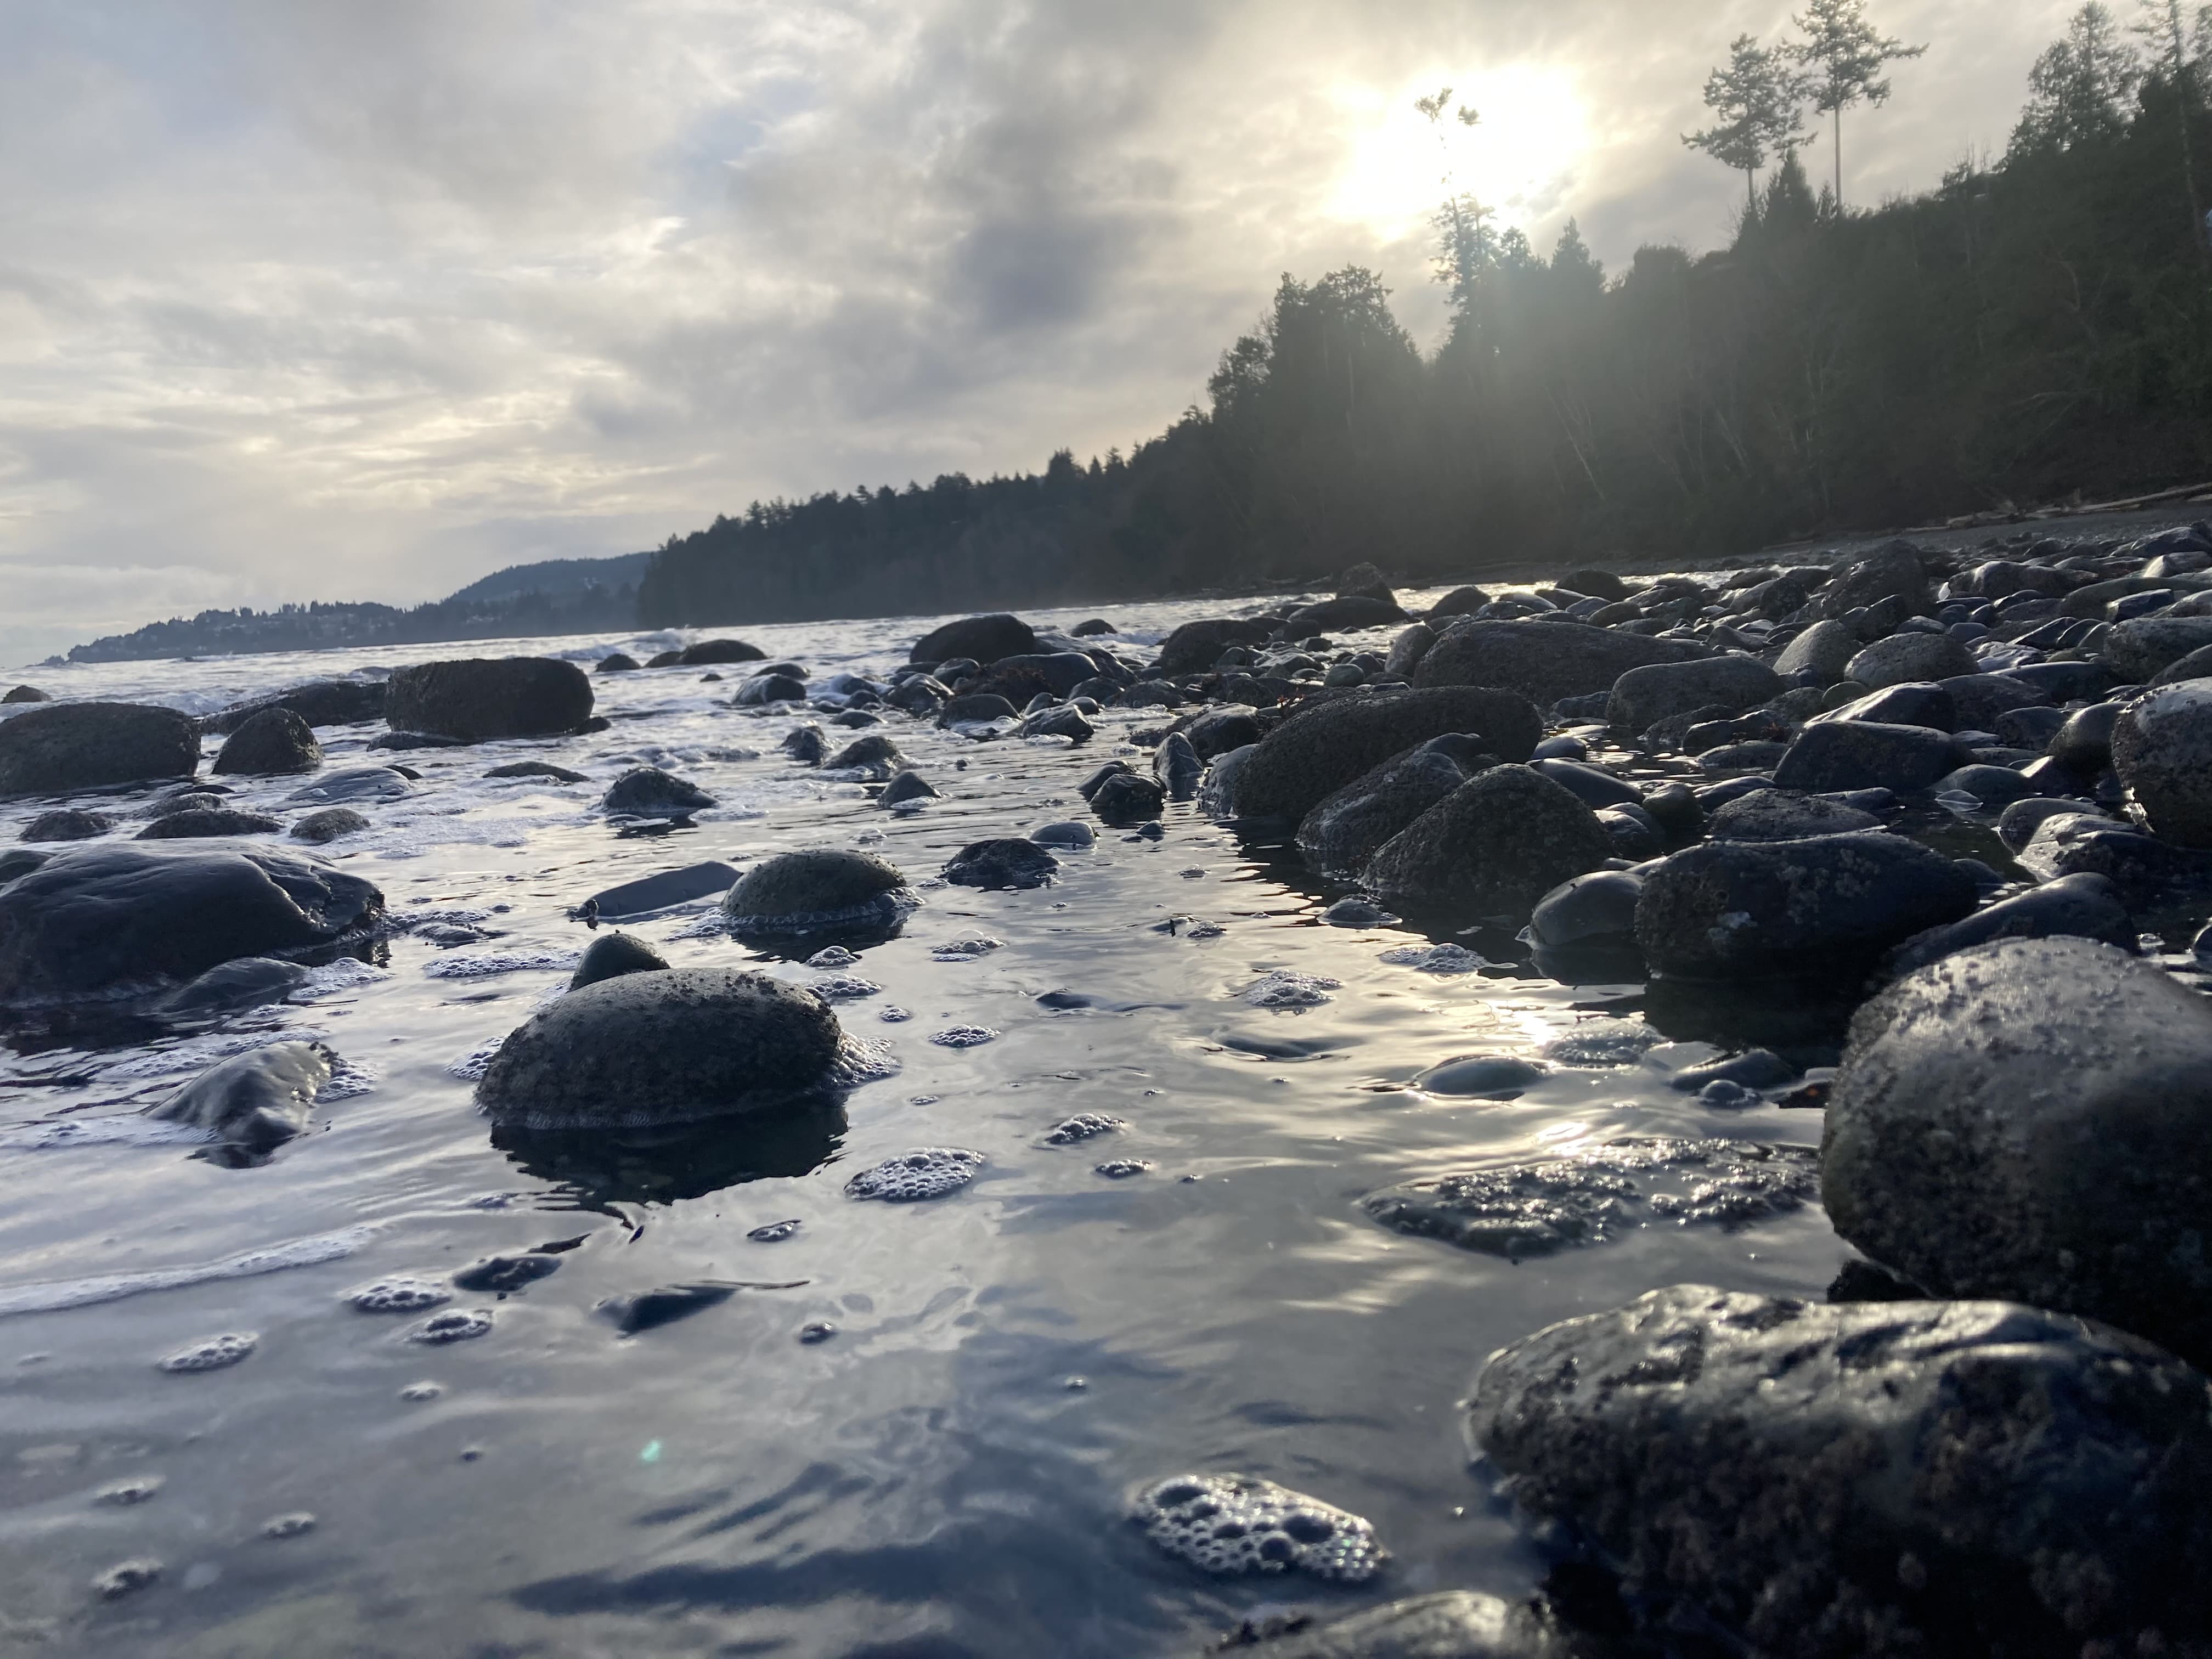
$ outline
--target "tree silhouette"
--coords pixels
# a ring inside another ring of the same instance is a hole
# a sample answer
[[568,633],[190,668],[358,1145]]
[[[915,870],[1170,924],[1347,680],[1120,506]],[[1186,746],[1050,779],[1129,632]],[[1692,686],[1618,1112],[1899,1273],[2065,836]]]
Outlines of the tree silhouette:
[[1720,119],[1715,126],[1682,137],[1686,146],[1704,151],[1725,166],[1747,173],[1747,212],[1756,212],[1756,173],[1773,152],[1793,150],[1806,141],[1802,128],[1802,105],[1810,88],[1807,78],[1791,70],[1786,48],[1760,48],[1754,36],[1746,33],[1731,43],[1729,64],[1713,70],[1705,87],[1704,100]]
[[1839,212],[1844,200],[1840,121],[1843,110],[1863,102],[1879,106],[1887,101],[1892,87],[1881,72],[1887,64],[1923,55],[1926,46],[1905,46],[1900,40],[1881,37],[1865,15],[1865,0],[1810,0],[1805,13],[1793,20],[1807,38],[1790,48],[1792,57],[1812,72],[1810,94],[1814,109],[1832,118],[1834,149],[1834,198]]
[[2011,142],[2015,150],[2045,147],[2065,149],[2084,143],[2114,141],[2125,131],[2130,106],[2142,76],[2142,66],[2133,49],[2122,38],[2118,21],[2101,0],[2087,0],[2069,21],[2066,34],[2039,55],[2030,71],[2030,97]]

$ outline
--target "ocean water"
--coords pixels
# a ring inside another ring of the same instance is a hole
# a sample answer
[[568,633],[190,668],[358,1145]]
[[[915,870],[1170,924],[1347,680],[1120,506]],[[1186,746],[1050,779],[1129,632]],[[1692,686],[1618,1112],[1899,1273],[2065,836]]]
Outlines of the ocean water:
[[[1288,851],[1170,805],[1157,838],[1108,828],[1045,889],[996,894],[930,884],[963,843],[1088,814],[1075,787],[1161,711],[1108,711],[1094,741],[972,741],[892,713],[885,729],[946,797],[903,816],[782,756],[794,715],[726,707],[739,671],[670,670],[594,680],[606,733],[402,755],[424,782],[326,855],[383,887],[395,917],[471,924],[490,938],[447,948],[406,932],[318,974],[295,1000],[187,1035],[99,1048],[17,1038],[0,1072],[0,1651],[135,1656],[467,1655],[1109,1656],[1189,1654],[1263,1603],[1335,1609],[1452,1586],[1526,1595],[1546,1569],[1464,1449],[1454,1407],[1488,1352],[1536,1328],[1675,1282],[1817,1296],[1846,1254],[1814,1203],[1732,1230],[1629,1204],[1604,1239],[1515,1262],[1382,1227],[1359,1200],[1403,1181],[1565,1158],[1622,1134],[1815,1145],[1820,1115],[1770,1102],[1722,1111],[1668,1085],[1668,1073],[1718,1052],[1694,1041],[1549,1069],[1510,1102],[1425,1094],[1412,1080],[1455,1055],[1540,1056],[1563,1036],[1642,1026],[1635,985],[1565,985],[1507,963],[1431,972],[1406,949],[1496,939],[1320,923],[1342,891]],[[590,934],[567,913],[589,893],[668,867],[816,846],[865,846],[906,870],[925,900],[898,937],[832,970],[766,957],[700,926],[704,902],[625,925],[681,964],[749,963],[803,984],[838,974],[881,987],[837,1006],[878,1061],[835,1131],[602,1154],[501,1142],[473,1106],[467,1066],[558,989]],[[1261,1475],[1370,1520],[1391,1560],[1372,1582],[1348,1588],[1287,1575],[1216,1580],[1154,1547],[1128,1516],[1136,1491],[1182,1472]],[[229,1052],[312,1035],[345,1062],[311,1130],[259,1168],[225,1168],[138,1109]],[[449,654],[645,655],[678,635],[33,671],[54,693],[154,700],[198,713],[314,677]],[[822,677],[885,672],[933,618],[730,629]],[[425,1313],[362,1313],[346,1295],[380,1279],[441,1281],[480,1258],[550,1245],[558,1270],[503,1294],[462,1291]],[[635,763],[691,777],[720,801],[684,830],[625,836],[593,809],[604,784]],[[976,1178],[933,1202],[861,1202],[844,1191],[854,1172],[921,1146],[980,1153]],[[744,1286],[685,1318],[625,1336],[603,1303],[707,1280]],[[1124,644],[1148,643],[1218,602],[1111,607]],[[252,1352],[218,1370],[163,1370],[161,1360],[222,1334],[252,1334]],[[440,1346],[413,1340],[432,1313],[488,1311],[483,1334]],[[587,787],[481,775],[520,757],[589,773]],[[128,1560],[161,1564],[151,1584],[103,1598],[94,1577]],[[362,763],[374,727],[325,730],[331,767]],[[1048,1136],[1077,1113],[1122,1125],[1073,1145]],[[246,782],[239,804],[274,805],[301,781]],[[0,842],[12,842],[34,808],[0,804]],[[930,1040],[963,1026],[992,1035],[963,1047]]]

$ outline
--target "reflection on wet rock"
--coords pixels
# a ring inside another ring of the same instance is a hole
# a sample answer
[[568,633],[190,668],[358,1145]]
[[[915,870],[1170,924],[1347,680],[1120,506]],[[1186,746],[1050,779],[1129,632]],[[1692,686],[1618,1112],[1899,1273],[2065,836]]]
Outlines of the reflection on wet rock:
[[510,1125],[495,1125],[490,1142],[524,1173],[567,1189],[586,1206],[679,1203],[761,1179],[799,1177],[813,1173],[836,1157],[848,1126],[842,1104],[809,1102],[767,1120],[718,1120],[656,1128],[537,1131]]
[[250,1155],[264,1154],[300,1133],[308,1123],[317,1095],[331,1079],[334,1055],[322,1043],[294,1042],[253,1050],[220,1063],[198,1076],[149,1112],[149,1116],[202,1129],[220,1143]]

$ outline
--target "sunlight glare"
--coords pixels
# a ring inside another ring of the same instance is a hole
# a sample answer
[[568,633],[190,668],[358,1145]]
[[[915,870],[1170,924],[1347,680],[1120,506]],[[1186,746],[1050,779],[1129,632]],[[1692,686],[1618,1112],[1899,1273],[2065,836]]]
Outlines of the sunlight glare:
[[[1337,216],[1364,222],[1386,238],[1403,235],[1424,221],[1452,191],[1471,191],[1498,213],[1498,225],[1528,225],[1560,206],[1589,141],[1587,118],[1571,76],[1561,70],[1524,64],[1471,73],[1434,72],[1392,93],[1348,85],[1334,92],[1355,137],[1332,207]],[[1451,86],[1451,111],[1434,126],[1414,107],[1416,100]],[[1455,116],[1462,104],[1480,111],[1480,125],[1464,127]]]

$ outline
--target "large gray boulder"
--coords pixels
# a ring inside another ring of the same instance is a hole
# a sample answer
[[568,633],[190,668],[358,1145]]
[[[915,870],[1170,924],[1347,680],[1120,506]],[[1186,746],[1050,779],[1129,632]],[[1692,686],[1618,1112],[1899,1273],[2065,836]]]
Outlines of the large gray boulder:
[[2125,682],[2147,683],[2170,664],[2212,643],[2212,617],[2151,617],[2115,624],[2104,640],[2100,653],[2104,662]]
[[1881,787],[1904,793],[1928,789],[1960,767],[1972,763],[1972,754],[1946,733],[1928,727],[1855,720],[1824,720],[1810,724],[1791,744],[1773,772],[1777,787],[1822,793]]
[[1031,626],[1006,613],[996,613],[969,617],[945,623],[921,639],[910,651],[909,662],[929,665],[963,659],[989,664],[1002,658],[1029,653],[1036,649],[1036,637]]
[[324,753],[307,721],[288,708],[273,706],[261,709],[241,722],[224,744],[211,769],[215,774],[238,775],[286,775],[312,773],[323,765]]
[[291,956],[368,933],[382,918],[385,900],[377,887],[357,877],[295,854],[258,848],[176,848],[136,843],[86,848],[57,854],[38,869],[0,889],[0,1004],[45,1001],[190,980],[223,962],[247,956]]
[[1577,624],[1472,619],[1449,627],[1423,657],[1414,673],[1414,684],[1422,688],[1455,686],[1490,687],[1516,693],[1544,708],[1566,697],[1609,690],[1623,673],[1650,664],[1686,662],[1706,657],[1706,648],[1693,641],[1662,639]]
[[192,720],[176,711],[155,706],[113,702],[39,704],[0,723],[0,796],[61,793],[121,784],[194,775],[199,759],[199,738]]
[[1296,836],[1299,848],[1318,868],[1356,873],[1375,851],[1466,781],[1467,772],[1448,754],[1424,746],[1382,763],[1323,799],[1302,818]]
[[509,1034],[484,1073],[477,1091],[478,1103],[496,1123],[538,1131],[660,1127],[724,1117],[771,1117],[819,1101],[831,1092],[842,1038],[836,1018],[818,995],[757,974],[718,967],[627,973],[573,990]]
[[1723,1650],[1779,1659],[2080,1659],[2087,1655],[2193,1654],[2212,1632],[2212,1599],[2201,1561],[2212,1542],[2212,1382],[2153,1346],[2078,1319],[2003,1302],[1887,1302],[1828,1306],[1680,1285],[1536,1333],[1493,1354],[1475,1382],[1465,1419],[1468,1438],[1530,1518],[1578,1534],[1620,1572],[1624,1592],[1656,1633],[1718,1626],[1735,1638]]
[[842,848],[782,852],[752,867],[728,890],[721,907],[733,931],[742,935],[793,935],[832,929],[894,927],[915,903],[903,874],[895,866],[871,854]]
[[1659,721],[1712,707],[1736,713],[1779,695],[1785,688],[1778,676],[1764,664],[1746,656],[1724,655],[1692,661],[1650,664],[1628,670],[1614,682],[1607,704],[1606,718],[1616,728],[1638,734]]
[[[2155,690],[2118,713],[2111,726],[2111,761],[2153,830],[2163,838],[2190,848],[2212,848],[2212,678],[2180,682]],[[2075,717],[2077,721],[2096,711],[2085,709]]]
[[1958,920],[1973,911],[1978,893],[1973,878],[1958,863],[1899,836],[1863,831],[1781,842],[1712,841],[1672,855],[1647,874],[1637,908],[1636,936],[1654,973],[1695,980],[1755,980],[1774,973],[1836,976],[1862,971],[1879,952],[1927,928]]
[[1778,674],[1790,679],[1806,673],[1813,676],[1814,684],[1826,686],[1844,679],[1847,665],[1862,647],[1856,632],[1840,622],[1823,619],[1806,629],[1785,646],[1773,665]]
[[1210,671],[1224,650],[1235,645],[1253,646],[1263,644],[1273,636],[1273,623],[1240,618],[1203,618],[1181,624],[1162,642],[1158,666],[1162,673],[1176,678]]
[[1304,709],[1270,732],[1238,769],[1234,801],[1239,817],[1298,822],[1322,799],[1382,763],[1430,739],[1448,733],[1472,734],[1486,750],[1508,761],[1527,760],[1542,732],[1536,710],[1522,696],[1487,688],[1451,686],[1401,692],[1353,693]]
[[1598,868],[1613,854],[1612,842],[1591,808],[1567,788],[1526,766],[1515,764],[1486,769],[1443,799],[1377,849],[1365,869],[1364,882],[1379,897],[1407,904],[1451,908],[1485,916],[1526,915],[1547,894],[1575,877]]
[[1953,678],[1972,676],[1977,672],[1978,662],[1962,644],[1946,635],[1912,631],[1898,633],[1869,644],[1854,656],[1846,666],[1846,678],[1879,691],[1899,684],[1944,681]]
[[502,738],[554,736],[575,731],[591,717],[594,699],[588,676],[574,663],[544,658],[514,657],[497,659],[459,659],[415,665],[397,670],[386,687],[386,717],[392,730],[428,733],[471,743]]
[[1917,550],[1903,540],[1893,540],[1851,566],[1832,582],[1821,598],[1821,611],[1827,618],[1841,618],[1849,611],[1872,605],[1893,597],[1903,601],[1908,615],[1923,609],[1929,599],[1926,573]]
[[1901,981],[1859,1012],[1829,1102],[1822,1152],[1823,1196],[1838,1232],[1875,1260],[1937,1296],[2002,1297],[2103,1320],[2168,1346],[2200,1367],[2212,1358],[2212,1003],[2156,968],[2109,946],[2078,939],[2014,939],[1953,954]]

